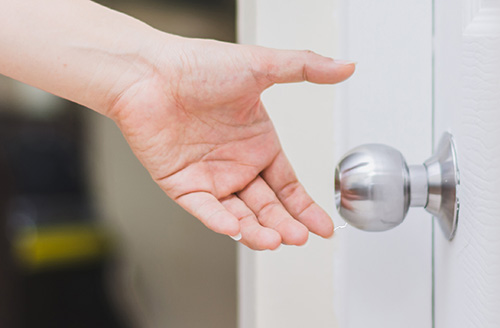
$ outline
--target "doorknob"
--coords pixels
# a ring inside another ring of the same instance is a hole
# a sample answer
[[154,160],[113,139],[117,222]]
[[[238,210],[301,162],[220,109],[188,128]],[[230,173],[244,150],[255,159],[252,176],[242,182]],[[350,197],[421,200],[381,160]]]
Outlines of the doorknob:
[[395,227],[403,221],[410,207],[423,207],[437,219],[446,238],[450,240],[454,237],[458,221],[459,203],[457,195],[457,188],[459,181],[456,152],[452,135],[446,132],[441,139],[435,153],[421,165],[414,165],[408,166],[402,154],[394,148],[380,144],[366,144],[353,149],[342,158],[335,171],[335,195],[337,208],[341,216],[351,225],[365,231],[384,231]]

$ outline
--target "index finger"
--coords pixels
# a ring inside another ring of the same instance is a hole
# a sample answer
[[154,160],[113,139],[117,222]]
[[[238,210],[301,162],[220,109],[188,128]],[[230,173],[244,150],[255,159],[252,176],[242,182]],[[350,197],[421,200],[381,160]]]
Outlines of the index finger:
[[298,180],[290,164],[282,149],[281,151],[272,163],[261,174],[262,177],[273,190],[288,212],[296,219],[303,224],[312,232],[325,238],[330,237],[333,233],[333,222],[329,215],[317,204],[313,200],[307,193],[304,187]]

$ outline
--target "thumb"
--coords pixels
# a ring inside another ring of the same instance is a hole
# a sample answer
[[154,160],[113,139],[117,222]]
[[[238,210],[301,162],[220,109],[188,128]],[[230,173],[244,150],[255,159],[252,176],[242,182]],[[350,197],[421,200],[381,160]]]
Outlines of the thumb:
[[261,57],[263,61],[261,67],[265,71],[263,75],[272,83],[284,83],[308,81],[313,83],[324,84],[333,84],[344,81],[354,73],[355,67],[355,63],[351,61],[337,60],[319,55],[311,51],[278,50],[261,48],[263,50],[268,51],[267,55]]

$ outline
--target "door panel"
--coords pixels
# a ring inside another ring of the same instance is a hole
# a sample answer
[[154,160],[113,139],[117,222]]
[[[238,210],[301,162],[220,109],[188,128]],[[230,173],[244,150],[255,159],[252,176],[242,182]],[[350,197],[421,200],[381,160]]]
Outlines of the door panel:
[[435,0],[435,62],[436,72],[435,113],[436,117],[435,132],[436,137],[447,130],[455,135],[461,180],[459,192],[460,206],[459,225],[453,242],[445,241],[438,231],[435,236],[435,312],[437,328],[472,327],[500,327],[500,321],[500,113],[500,0],[485,1],[477,0],[459,1]]

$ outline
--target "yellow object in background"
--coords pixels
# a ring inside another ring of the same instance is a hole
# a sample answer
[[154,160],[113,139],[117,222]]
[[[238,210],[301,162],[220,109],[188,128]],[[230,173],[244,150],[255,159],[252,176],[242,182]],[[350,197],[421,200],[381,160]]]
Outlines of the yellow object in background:
[[64,267],[84,262],[89,262],[103,257],[106,253],[108,244],[106,235],[101,227],[88,224],[69,224],[53,225],[44,227],[30,228],[19,231],[15,238],[13,245],[13,249],[15,257],[25,269],[29,269],[30,271],[58,267]]

